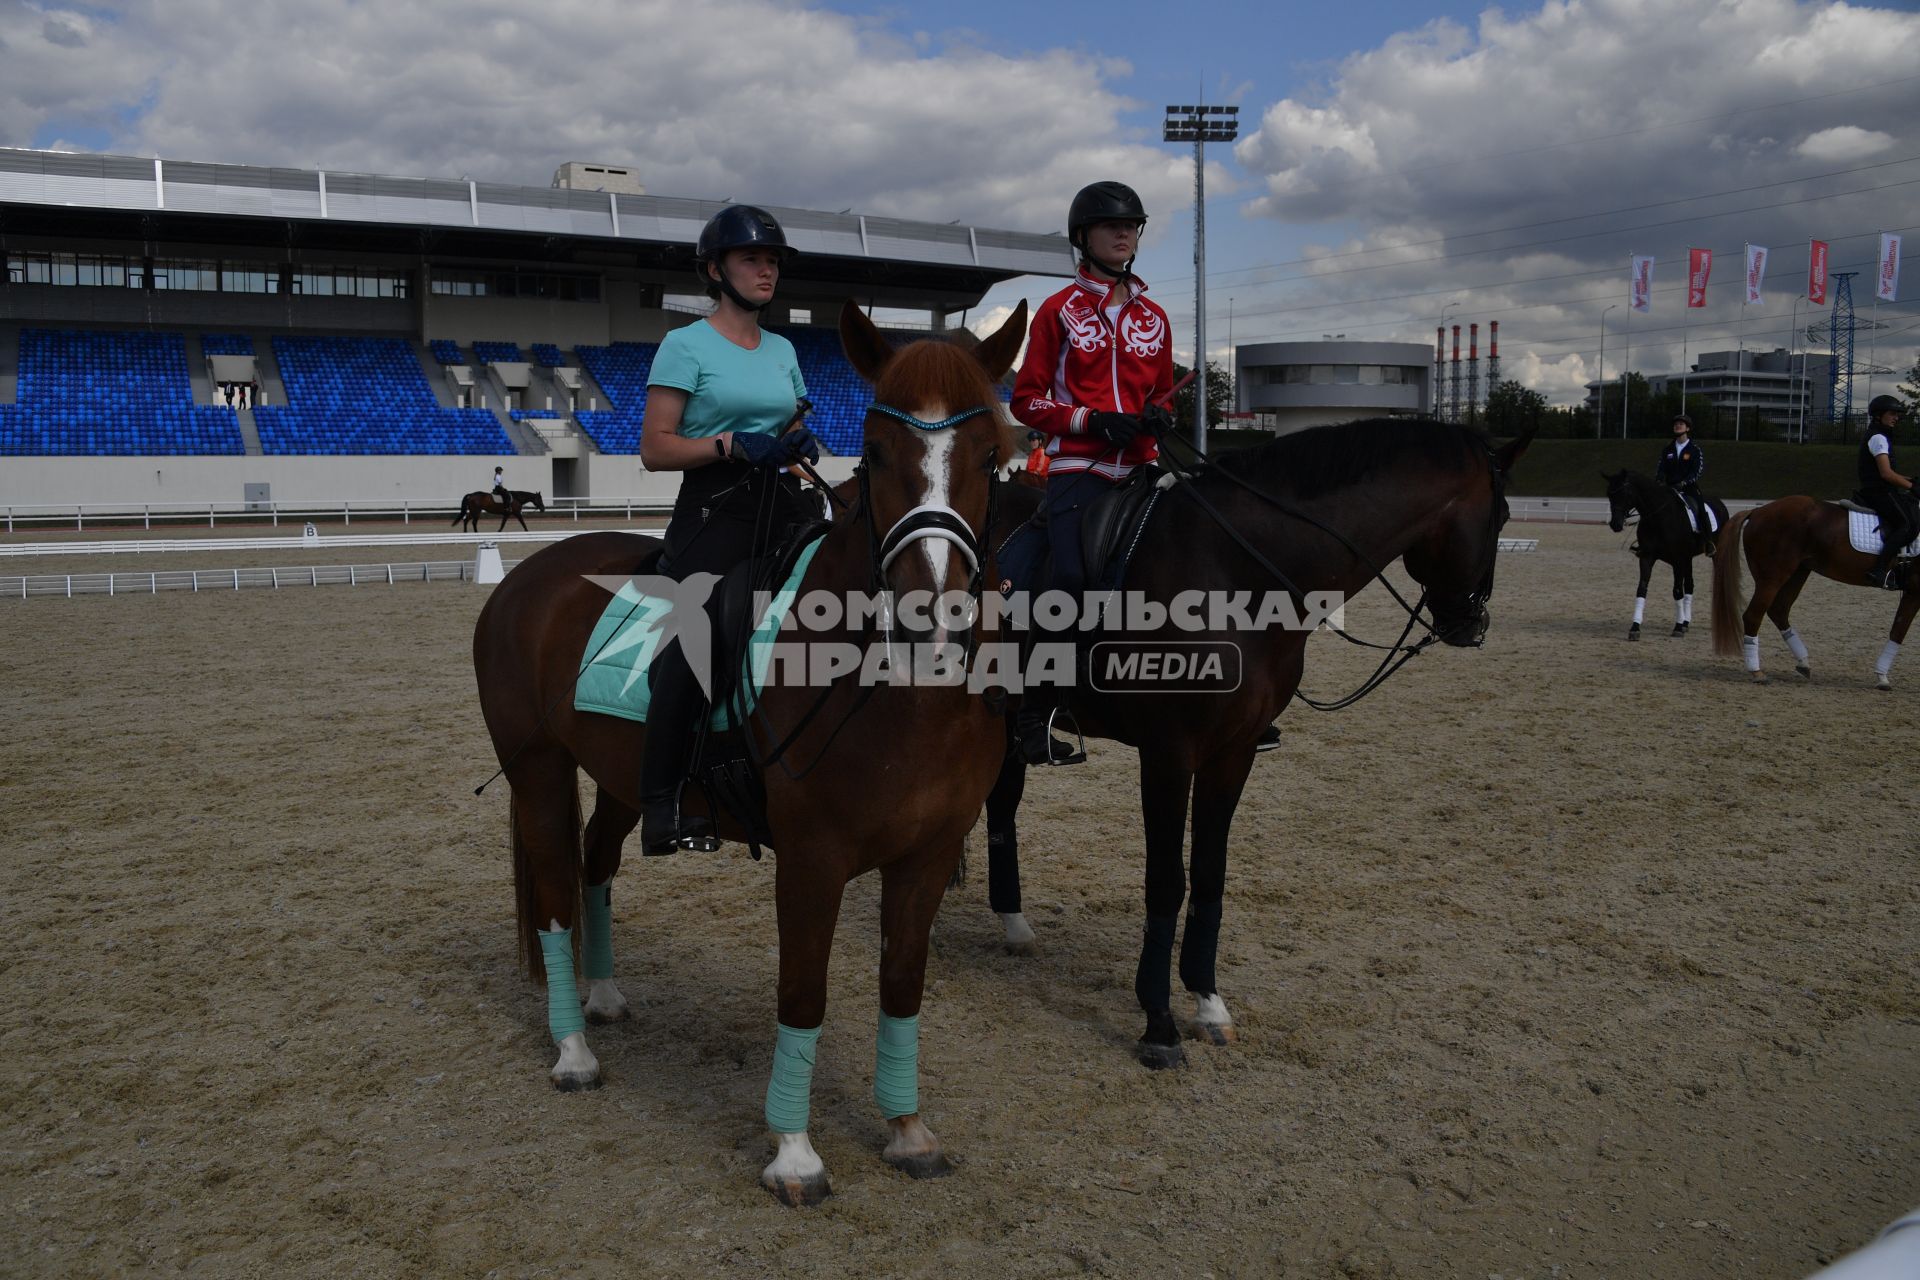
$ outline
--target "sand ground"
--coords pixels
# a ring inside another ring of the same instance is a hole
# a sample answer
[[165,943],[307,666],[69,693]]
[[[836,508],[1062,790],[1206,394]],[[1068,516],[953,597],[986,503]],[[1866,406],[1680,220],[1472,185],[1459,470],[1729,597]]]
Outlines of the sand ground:
[[[616,966],[637,1018],[592,1034],[607,1086],[588,1095],[553,1092],[542,996],[516,972],[504,790],[470,794],[495,764],[476,711],[468,645],[485,588],[448,584],[0,602],[0,682],[10,733],[0,756],[0,987],[0,1271],[15,1275],[406,1276],[803,1276],[1798,1277],[1920,1202],[1920,868],[1912,778],[1881,764],[1920,709],[1920,666],[1909,656],[1890,695],[1871,686],[1892,600],[1816,579],[1798,608],[1816,679],[1800,683],[1771,635],[1764,689],[1709,652],[1704,576],[1694,635],[1670,640],[1662,586],[1645,642],[1624,643],[1633,571],[1620,537],[1592,528],[1537,525],[1538,553],[1503,557],[1488,648],[1425,654],[1379,694],[1338,716],[1289,711],[1284,748],[1257,761],[1232,842],[1220,976],[1242,1043],[1190,1049],[1187,1069],[1149,1075],[1126,1052],[1142,1023],[1129,991],[1142,908],[1133,761],[1119,748],[1032,780],[1024,830],[1026,896],[1041,954],[1003,955],[979,860],[941,916],[923,1020],[922,1106],[961,1166],[953,1178],[913,1184],[877,1159],[886,1131],[870,1099],[878,881],[850,887],[814,1090],[812,1134],[837,1191],[818,1211],[787,1211],[756,1186],[769,1147],[759,1119],[773,1035],[772,868],[740,853],[629,861],[615,891]],[[1306,681],[1321,696],[1357,681],[1365,656],[1316,639]],[[1379,592],[1352,610],[1356,627],[1391,634]]]

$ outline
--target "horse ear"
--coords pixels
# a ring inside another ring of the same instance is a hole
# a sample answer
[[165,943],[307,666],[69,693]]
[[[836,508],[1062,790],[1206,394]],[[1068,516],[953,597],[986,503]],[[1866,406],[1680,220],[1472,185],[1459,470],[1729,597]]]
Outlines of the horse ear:
[[1510,474],[1513,466],[1526,451],[1537,431],[1537,426],[1529,426],[1521,434],[1498,449],[1495,455],[1497,465],[1503,474]]
[[877,384],[884,370],[895,354],[891,344],[853,300],[849,299],[843,306],[839,322],[839,331],[844,351],[857,372],[871,384]]
[[1028,308],[1026,300],[1022,299],[1011,315],[992,336],[982,341],[974,351],[975,357],[985,369],[991,381],[998,381],[1011,369],[1026,335]]

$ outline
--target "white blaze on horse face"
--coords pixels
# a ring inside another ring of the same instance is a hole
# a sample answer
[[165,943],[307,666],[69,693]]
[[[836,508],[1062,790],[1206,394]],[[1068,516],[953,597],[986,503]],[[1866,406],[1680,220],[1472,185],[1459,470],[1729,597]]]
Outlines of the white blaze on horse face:
[[[951,461],[958,434],[957,429],[950,428],[942,431],[918,433],[924,447],[921,464],[925,484],[918,504],[952,509],[952,490]],[[937,598],[945,589],[947,571],[955,550],[945,538],[921,538],[918,549],[928,562],[933,594]],[[942,402],[913,409],[913,415],[927,422],[942,422],[951,412]],[[944,625],[936,623],[931,642],[935,647],[946,644],[949,635]]]
[[808,1135],[804,1132],[777,1135],[778,1149],[774,1158],[763,1170],[762,1179],[801,1182],[820,1177],[824,1172],[824,1163],[812,1147]]

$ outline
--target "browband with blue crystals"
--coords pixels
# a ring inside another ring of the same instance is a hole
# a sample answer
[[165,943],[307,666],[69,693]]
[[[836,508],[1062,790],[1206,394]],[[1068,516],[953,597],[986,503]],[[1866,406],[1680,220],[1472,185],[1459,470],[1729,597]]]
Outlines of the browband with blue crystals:
[[925,432],[934,432],[952,428],[974,417],[992,412],[990,408],[981,406],[964,411],[937,422],[922,420],[909,413],[891,406],[876,402],[870,405],[871,411],[878,412]]

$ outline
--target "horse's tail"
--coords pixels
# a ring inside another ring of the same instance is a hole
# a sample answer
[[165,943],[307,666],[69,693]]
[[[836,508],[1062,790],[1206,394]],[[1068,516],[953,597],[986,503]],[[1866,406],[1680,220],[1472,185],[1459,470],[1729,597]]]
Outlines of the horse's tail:
[[[546,977],[543,955],[537,935],[545,922],[538,918],[535,896],[536,874],[532,855],[521,833],[519,801],[516,793],[510,798],[509,819],[518,927],[519,954],[521,965],[533,981],[544,984]],[[576,782],[572,794],[566,801],[569,817],[568,835],[572,873],[572,919],[578,924],[582,919],[581,890],[584,873],[584,847],[582,837],[582,807]],[[577,927],[572,931],[575,967],[578,972],[581,929]]]
[[1713,606],[1713,644],[1715,653],[1725,656],[1734,656],[1740,652],[1742,599],[1742,532],[1753,508],[1740,511],[1724,524],[1718,536],[1714,557]]
[[471,495],[464,495],[461,500],[459,509],[451,523],[457,524],[463,522],[468,516],[468,509]]

